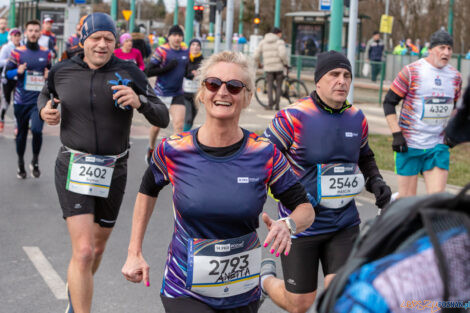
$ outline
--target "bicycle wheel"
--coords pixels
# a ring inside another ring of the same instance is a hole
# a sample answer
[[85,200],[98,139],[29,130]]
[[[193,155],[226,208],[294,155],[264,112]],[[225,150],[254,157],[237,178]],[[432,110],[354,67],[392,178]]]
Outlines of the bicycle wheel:
[[267,87],[267,83],[265,77],[259,77],[255,82],[255,97],[258,102],[262,107],[267,108],[268,106]]
[[285,89],[283,93],[287,98],[290,104],[291,104],[299,99],[309,96],[309,93],[304,83],[301,81],[297,79],[288,79],[286,80],[285,81]]

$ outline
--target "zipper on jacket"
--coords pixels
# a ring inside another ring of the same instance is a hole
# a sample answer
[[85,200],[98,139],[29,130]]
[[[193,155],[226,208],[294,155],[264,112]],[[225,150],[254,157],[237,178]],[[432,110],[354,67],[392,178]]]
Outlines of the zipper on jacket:
[[94,69],[90,80],[90,107],[92,115],[93,122],[95,135],[95,154],[99,154],[98,145],[98,137],[96,121],[94,113],[93,100],[93,83],[94,77],[96,73],[96,69],[95,71]]

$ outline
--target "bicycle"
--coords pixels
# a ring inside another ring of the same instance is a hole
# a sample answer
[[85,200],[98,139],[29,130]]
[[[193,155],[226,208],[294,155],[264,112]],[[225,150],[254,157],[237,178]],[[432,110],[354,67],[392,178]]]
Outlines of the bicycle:
[[[307,97],[309,93],[304,83],[298,79],[289,77],[289,72],[290,68],[286,66],[286,74],[283,76],[281,94],[281,99],[284,98],[288,100],[289,104],[291,104],[295,101],[302,98]],[[268,108],[267,83],[265,76],[256,79],[255,84],[255,97],[259,104],[264,108]],[[276,83],[274,80],[273,85],[273,97],[275,97]]]

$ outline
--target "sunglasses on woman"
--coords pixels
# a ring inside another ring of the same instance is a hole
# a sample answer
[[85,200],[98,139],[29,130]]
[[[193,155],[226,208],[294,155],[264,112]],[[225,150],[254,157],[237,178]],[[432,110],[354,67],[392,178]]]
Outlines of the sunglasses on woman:
[[241,92],[243,88],[245,88],[249,91],[250,91],[246,85],[242,82],[238,80],[235,80],[223,81],[218,78],[212,77],[210,77],[203,80],[204,85],[208,90],[212,92],[216,92],[221,88],[222,84],[225,84],[227,89],[229,93],[235,95]]

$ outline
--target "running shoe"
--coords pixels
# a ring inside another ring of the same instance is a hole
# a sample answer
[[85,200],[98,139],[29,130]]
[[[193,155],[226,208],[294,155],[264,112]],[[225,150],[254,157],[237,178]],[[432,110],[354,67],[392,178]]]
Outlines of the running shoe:
[[66,284],[66,290],[68,301],[67,307],[65,313],[74,313],[74,311],[71,300],[70,293],[68,286],[68,281]]
[[148,147],[145,157],[145,161],[147,165],[150,165],[151,160],[154,149],[152,149],[149,147]]
[[269,295],[264,290],[261,282],[263,282],[263,277],[271,275],[272,276],[277,277],[276,270],[276,264],[274,259],[267,258],[262,260],[261,264],[260,275],[260,282],[261,296],[259,302],[259,306],[261,306],[266,298],[269,298]]
[[39,169],[39,167],[37,163],[33,164],[32,162],[30,165],[30,168],[32,177],[37,178],[39,178],[41,173]]
[[17,178],[20,179],[26,179],[27,175],[24,167],[24,164],[20,164],[18,165],[17,174]]
[[4,130],[4,121],[0,121],[0,132],[3,132]]

